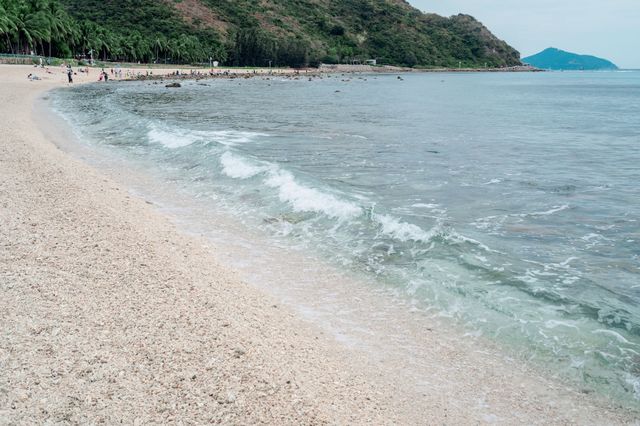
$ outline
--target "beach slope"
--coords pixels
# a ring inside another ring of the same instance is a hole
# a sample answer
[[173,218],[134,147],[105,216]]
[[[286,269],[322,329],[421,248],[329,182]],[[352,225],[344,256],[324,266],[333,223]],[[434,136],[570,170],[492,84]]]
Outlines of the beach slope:
[[144,201],[134,198],[112,181],[62,152],[41,133],[32,106],[42,92],[64,84],[65,75],[59,70],[39,81],[28,81],[26,77],[34,68],[23,66],[0,66],[0,264],[0,423],[42,423],[46,422],[150,424],[162,422],[272,424],[380,422],[393,418],[363,378],[335,364],[322,335],[302,326],[293,315],[268,297],[240,282],[234,274],[217,264],[212,252],[200,241],[182,235]]
[[[49,89],[64,86],[65,75],[60,69],[38,81],[26,80],[33,67],[0,65],[0,293],[0,424],[95,423],[151,424],[169,422],[243,424],[473,424],[484,423],[527,424],[572,423],[613,424],[632,422],[629,414],[610,406],[606,408],[572,393],[562,404],[556,396],[567,392],[510,367],[498,372],[482,355],[453,350],[440,342],[437,331],[422,336],[430,352],[421,361],[424,367],[413,379],[424,383],[423,392],[404,384],[395,370],[339,343],[268,295],[242,282],[236,274],[218,263],[215,249],[199,238],[184,234],[147,202],[130,194],[123,186],[57,148],[33,107]],[[487,416],[478,392],[489,395],[492,414]],[[446,389],[436,390],[428,383],[446,382]]]

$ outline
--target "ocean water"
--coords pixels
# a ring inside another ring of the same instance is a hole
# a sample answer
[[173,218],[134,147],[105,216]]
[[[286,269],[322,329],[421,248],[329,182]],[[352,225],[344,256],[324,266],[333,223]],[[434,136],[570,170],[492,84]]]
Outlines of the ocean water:
[[218,214],[230,217],[247,229],[260,231],[265,237],[310,253],[404,297],[490,339],[581,386],[633,405],[640,397],[640,72],[503,74],[336,75],[318,79],[261,78],[186,82],[181,89],[166,89],[162,83],[134,82],[83,86],[54,93],[53,104],[89,147],[98,148],[130,166],[164,179]]

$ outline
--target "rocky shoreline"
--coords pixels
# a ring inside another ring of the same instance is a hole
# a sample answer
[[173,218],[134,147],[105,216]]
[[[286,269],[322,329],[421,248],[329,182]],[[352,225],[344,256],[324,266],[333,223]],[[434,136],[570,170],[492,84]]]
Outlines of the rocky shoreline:
[[162,74],[142,73],[128,77],[122,80],[111,80],[115,81],[158,81],[162,83],[169,80],[167,87],[176,88],[181,86],[177,81],[184,80],[231,79],[272,78],[287,78],[298,80],[306,78],[311,79],[329,75],[343,74],[364,74],[373,73],[377,74],[420,73],[482,73],[486,72],[499,73],[546,72],[540,69],[526,65],[500,68],[442,68],[420,69],[388,66],[352,65],[324,65],[317,68],[291,69],[268,69],[264,68],[252,69],[227,69],[223,70],[195,69],[184,72],[176,71]]

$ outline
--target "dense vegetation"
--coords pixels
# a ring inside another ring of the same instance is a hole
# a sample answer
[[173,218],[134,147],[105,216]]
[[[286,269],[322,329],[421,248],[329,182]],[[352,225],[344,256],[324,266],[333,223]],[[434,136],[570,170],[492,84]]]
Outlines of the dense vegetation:
[[[156,4],[152,1],[101,1],[83,0],[81,10],[94,8],[96,17],[90,18],[71,14],[66,10],[73,5],[64,4],[59,0],[0,0],[0,51],[15,53],[34,53],[45,56],[69,57],[87,55],[92,51],[96,59],[104,59],[149,62],[157,60],[186,63],[203,61],[211,55],[218,57],[226,52],[218,34],[210,30],[194,30],[181,20],[172,9],[162,4]],[[112,19],[106,14],[106,6],[96,7],[101,3],[115,7],[114,15],[122,20]]]
[[208,62],[210,57],[224,64],[242,66],[288,65],[303,66],[320,63],[346,63],[374,58],[380,63],[413,66],[504,66],[520,64],[519,54],[504,42],[496,38],[479,22],[467,15],[444,18],[434,14],[424,14],[401,0],[36,0],[0,0],[0,51],[16,53],[33,52],[40,55],[67,57],[86,55],[91,50],[96,58],[123,61],[182,63]]

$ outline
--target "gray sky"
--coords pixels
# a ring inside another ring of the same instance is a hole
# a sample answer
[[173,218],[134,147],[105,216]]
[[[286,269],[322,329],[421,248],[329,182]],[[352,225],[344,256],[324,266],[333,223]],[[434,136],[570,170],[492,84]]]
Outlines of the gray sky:
[[415,7],[426,12],[433,12],[445,16],[463,13],[472,15],[482,22],[496,35],[520,51],[523,58],[549,47],[554,47],[582,54],[590,54],[611,60],[622,68],[640,68],[640,0],[407,0]]

